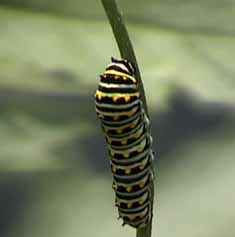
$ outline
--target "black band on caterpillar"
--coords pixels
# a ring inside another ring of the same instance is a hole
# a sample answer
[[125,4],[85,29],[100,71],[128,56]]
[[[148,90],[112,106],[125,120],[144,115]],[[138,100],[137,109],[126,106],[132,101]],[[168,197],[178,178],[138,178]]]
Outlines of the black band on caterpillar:
[[95,96],[96,111],[101,123],[105,136],[107,142],[110,159],[110,163],[113,174],[113,188],[116,194],[115,203],[118,209],[119,217],[123,219],[123,225],[127,224],[135,228],[144,227],[151,219],[150,181],[153,179],[152,162],[153,158],[153,153],[151,148],[152,140],[149,130],[149,122],[146,114],[143,108],[140,94],[138,90],[134,67],[128,60],[119,59],[112,58],[104,73],[100,77],[100,82],[97,90]]

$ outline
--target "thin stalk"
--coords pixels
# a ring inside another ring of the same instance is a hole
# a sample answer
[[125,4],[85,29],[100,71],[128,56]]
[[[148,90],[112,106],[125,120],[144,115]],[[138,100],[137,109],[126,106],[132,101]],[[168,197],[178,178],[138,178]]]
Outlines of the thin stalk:
[[115,0],[101,0],[107,16],[108,18],[114,34],[119,50],[122,58],[131,61],[134,66],[135,66],[136,76],[139,86],[139,90],[141,94],[144,106],[145,111],[147,112],[147,107],[144,89],[139,68],[135,54],[130,40],[128,32],[123,19],[122,14],[117,5]]
[[[138,82],[139,89],[143,103],[144,108],[147,114],[148,114],[148,112],[145,94],[143,85],[139,68],[135,54],[129,37],[128,32],[126,27],[121,13],[117,5],[115,0],[101,0],[107,16],[109,20],[111,26],[122,58],[131,61],[135,68],[136,74],[136,78]],[[145,228],[138,228],[136,231],[136,237],[151,237],[152,222],[152,218]],[[154,185],[152,180],[150,184],[151,212],[153,212],[154,189]]]

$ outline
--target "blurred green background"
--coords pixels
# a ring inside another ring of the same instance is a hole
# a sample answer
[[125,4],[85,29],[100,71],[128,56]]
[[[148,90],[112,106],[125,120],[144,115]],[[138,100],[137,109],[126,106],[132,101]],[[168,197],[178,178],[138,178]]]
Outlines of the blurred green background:
[[[103,71],[111,56],[119,57],[117,47],[100,1],[88,0],[0,0],[0,142],[1,146],[0,159],[0,237],[82,237],[135,236],[135,230],[128,227],[121,228],[121,222],[116,220],[117,211],[114,207],[114,194],[111,188],[111,176],[103,137],[94,110],[93,95],[98,83],[98,75]],[[234,221],[235,217],[234,197],[235,161],[235,66],[234,62],[235,42],[235,0],[186,0],[120,0],[118,2],[123,11],[141,70],[149,106],[155,153],[156,190],[154,211],[153,236],[166,237],[231,237],[235,235]]]

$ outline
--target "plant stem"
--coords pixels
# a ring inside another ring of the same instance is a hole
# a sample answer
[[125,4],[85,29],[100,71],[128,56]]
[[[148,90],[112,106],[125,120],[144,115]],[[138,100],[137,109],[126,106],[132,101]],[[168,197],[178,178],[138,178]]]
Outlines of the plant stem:
[[[136,77],[138,84],[138,88],[140,92],[143,103],[143,106],[148,116],[148,112],[145,94],[140,72],[137,61],[126,27],[121,13],[117,5],[115,0],[101,0],[107,16],[108,18],[114,34],[119,50],[122,58],[128,60],[134,65],[135,69]],[[150,221],[146,226],[142,228],[138,228],[136,232],[136,237],[151,237],[152,221],[152,215]],[[151,180],[150,187],[151,210],[151,213],[153,213],[154,187],[153,180],[152,182]]]
[[135,75],[138,82],[139,90],[140,91],[146,113],[148,112],[144,90],[140,72],[137,61],[127,30],[123,19],[122,14],[118,8],[118,7],[115,0],[101,0],[106,13],[110,23],[117,43],[120,53],[121,57],[130,61],[135,67]]

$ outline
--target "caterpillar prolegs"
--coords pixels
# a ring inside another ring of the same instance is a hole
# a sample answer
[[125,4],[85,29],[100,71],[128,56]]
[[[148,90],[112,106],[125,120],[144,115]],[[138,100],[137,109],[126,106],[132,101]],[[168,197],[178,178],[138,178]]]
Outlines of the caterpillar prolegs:
[[108,147],[108,152],[110,159],[111,168],[113,175],[113,188],[115,192],[115,205],[118,207],[119,217],[123,219],[123,225],[127,224],[135,228],[143,227],[152,219],[151,204],[151,199],[150,184],[153,178],[152,166],[153,154],[151,147],[152,141],[149,129],[149,121],[142,103],[137,81],[135,78],[135,71],[133,66],[129,61],[121,59],[120,60],[112,58],[112,62],[107,67],[101,76],[98,88],[95,94],[95,98],[96,112],[101,122],[101,126],[103,130]]

